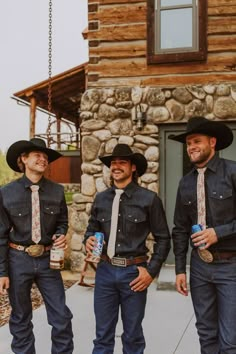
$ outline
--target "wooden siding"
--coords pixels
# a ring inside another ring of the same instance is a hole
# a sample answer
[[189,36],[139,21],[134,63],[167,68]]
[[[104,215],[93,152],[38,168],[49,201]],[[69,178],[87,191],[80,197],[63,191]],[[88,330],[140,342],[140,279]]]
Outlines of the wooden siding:
[[58,183],[73,183],[80,184],[81,182],[81,159],[79,155],[75,156],[63,156],[58,159],[50,164],[49,168],[45,174],[45,176]]
[[139,0],[89,0],[89,26],[88,39],[89,43],[88,88],[93,87],[147,85],[173,86],[187,84],[202,84],[212,82],[236,82],[236,0],[208,0],[208,20],[207,29],[208,53],[206,62],[168,64],[159,64],[147,65],[146,39],[147,25],[146,17],[147,11],[147,2]]

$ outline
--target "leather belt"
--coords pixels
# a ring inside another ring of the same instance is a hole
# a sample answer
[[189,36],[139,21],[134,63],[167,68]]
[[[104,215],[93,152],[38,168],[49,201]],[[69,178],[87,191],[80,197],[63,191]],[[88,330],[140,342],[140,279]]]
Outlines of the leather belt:
[[[236,257],[236,251],[219,251],[221,250],[215,251],[210,251],[206,250],[210,255],[210,260],[207,256],[207,254],[205,258],[204,254],[202,256],[201,254],[201,250],[199,253],[199,250],[195,250],[198,254],[201,259],[206,262],[209,263],[216,261],[226,260],[230,260],[231,258]],[[204,250],[202,251],[204,252]]]
[[213,257],[213,261],[228,260],[229,260],[234,257],[236,257],[236,251],[211,251]]
[[130,265],[139,264],[147,261],[148,257],[146,256],[141,256],[130,258],[118,257],[114,257],[110,259],[107,255],[102,254],[100,258],[103,260],[108,262],[115,266],[122,267],[126,267]]
[[19,245],[11,242],[9,243],[9,247],[10,247],[19,251],[23,251],[27,253],[29,255],[33,257],[37,257],[41,256],[44,252],[49,251],[52,247],[51,245],[47,246],[37,244],[28,246]]

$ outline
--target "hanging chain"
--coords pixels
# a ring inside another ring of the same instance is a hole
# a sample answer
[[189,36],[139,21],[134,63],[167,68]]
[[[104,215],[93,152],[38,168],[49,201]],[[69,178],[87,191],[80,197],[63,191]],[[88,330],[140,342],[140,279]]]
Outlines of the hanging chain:
[[48,41],[48,113],[49,111],[48,118],[48,128],[47,132],[48,138],[48,147],[50,147],[51,141],[51,123],[52,103],[52,0],[49,0],[49,19],[48,36],[49,34]]

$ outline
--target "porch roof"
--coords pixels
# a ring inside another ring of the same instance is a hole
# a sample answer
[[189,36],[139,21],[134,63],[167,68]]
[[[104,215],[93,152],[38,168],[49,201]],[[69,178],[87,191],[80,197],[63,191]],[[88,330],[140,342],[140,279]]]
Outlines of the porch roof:
[[[51,113],[55,114],[58,118],[63,118],[78,125],[80,103],[82,95],[85,91],[86,87],[86,81],[87,63],[82,64],[57,75],[51,78],[52,96],[52,104]],[[24,102],[31,105],[32,99],[33,97],[35,101],[36,107],[48,112],[48,95],[49,79],[48,79],[21,90],[13,94],[13,98]]]

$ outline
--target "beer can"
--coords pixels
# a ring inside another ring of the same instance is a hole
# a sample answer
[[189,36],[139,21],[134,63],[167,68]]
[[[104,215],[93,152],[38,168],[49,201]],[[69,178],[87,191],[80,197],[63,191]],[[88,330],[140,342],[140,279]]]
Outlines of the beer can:
[[192,234],[196,233],[197,232],[204,230],[203,229],[201,224],[196,224],[192,226]]
[[[196,224],[192,226],[192,234],[193,234],[195,233],[203,230],[203,228],[201,224]],[[201,248],[205,247],[206,244],[204,244],[206,243],[202,244],[199,246],[198,247],[198,248],[202,249]]]
[[93,250],[92,255],[89,255],[86,259],[86,260],[91,262],[98,263],[100,261],[100,257],[102,253],[104,237],[104,234],[101,232],[95,232],[95,239],[96,237],[95,244]]

